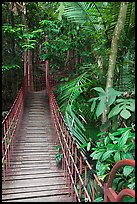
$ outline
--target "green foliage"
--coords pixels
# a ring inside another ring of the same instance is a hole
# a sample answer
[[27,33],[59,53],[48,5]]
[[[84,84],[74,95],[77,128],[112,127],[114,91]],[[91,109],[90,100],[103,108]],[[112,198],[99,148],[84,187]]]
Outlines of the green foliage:
[[57,98],[57,100],[64,115],[65,119],[66,122],[70,130],[73,134],[75,136],[76,140],[79,145],[83,144],[87,142],[87,139],[84,132],[85,132],[85,129],[83,124],[87,123],[86,122],[84,118],[81,114],[83,111],[80,108],[78,104],[77,103],[78,98],[85,92],[86,92],[88,85],[89,87],[90,81],[86,76],[87,73],[85,71],[85,73],[70,81],[65,83],[65,84],[60,86],[57,91],[57,94],[59,94]]
[[16,64],[14,65],[3,65],[2,67],[2,71],[4,71],[14,69],[20,69],[20,66]]
[[[135,76],[134,72],[135,68],[135,55],[134,49],[135,41],[134,37],[135,15],[135,2],[129,2],[128,7],[124,30],[121,35],[118,46],[118,55],[116,63],[116,67],[114,77],[114,88],[109,88],[107,95],[104,90],[110,50],[111,41],[115,26],[117,22],[120,5],[119,2],[31,2],[26,2],[27,12],[27,21],[28,29],[27,34],[24,28],[22,16],[13,15],[13,21],[11,25],[11,16],[8,9],[8,3],[3,2],[2,6],[3,10],[3,15],[2,19],[3,23],[3,65],[2,67],[3,73],[22,67],[22,58],[23,50],[32,50],[32,53],[43,60],[49,59],[50,63],[50,72],[56,76],[56,79],[63,83],[57,89],[57,99],[69,129],[73,134],[77,143],[85,153],[92,151],[93,155],[90,157],[97,161],[96,168],[100,174],[100,178],[105,179],[113,165],[122,158],[134,158],[134,141],[134,136],[133,127],[121,130],[119,129],[129,125],[130,127],[133,122],[134,112],[134,92],[133,94]],[[118,184],[118,189],[122,188],[125,182],[130,188],[134,188],[134,179],[129,176],[134,174],[131,168],[125,167],[120,173],[120,175],[114,184]],[[104,125],[108,132],[102,132],[96,136],[101,126],[101,116],[106,107],[110,108],[107,121]],[[67,57],[68,51],[72,51],[72,55],[69,60],[72,64],[72,69],[66,69],[65,75],[59,72],[60,68],[67,68]],[[42,43],[42,51],[40,56],[38,56],[38,50],[34,47]],[[58,151],[56,159],[59,160],[63,157],[60,153],[60,147],[56,147]],[[126,91],[133,92],[128,98],[121,95]],[[45,35],[48,35],[49,42],[45,42]],[[102,69],[99,65],[99,59],[102,59]],[[95,201],[102,201],[100,195]],[[90,192],[92,186],[87,185]],[[124,175],[126,180],[122,180]],[[48,48],[48,54],[45,53]],[[4,89],[4,95],[7,95]],[[8,78],[12,77],[8,74]]]
[[[106,135],[102,142],[102,138],[101,137],[104,133],[105,132],[102,132],[97,135],[99,138],[99,139],[96,143],[95,147],[91,148],[93,152],[89,155],[91,156],[93,160],[97,160],[96,167],[97,173],[100,179],[104,180],[108,175],[108,173],[113,166],[114,164],[123,159],[135,159],[135,145],[134,141],[135,137],[135,133],[132,127],[129,127],[125,128],[120,128],[113,132],[107,133],[105,133]],[[124,167],[123,172],[121,172],[121,176],[123,174],[124,176],[128,177],[132,171],[133,173],[133,168],[129,167]]]
[[[88,101],[91,102],[92,102],[91,108],[91,112],[93,112],[95,108],[96,106],[96,112],[95,113],[98,118],[104,111],[104,110],[115,102],[117,96],[120,96],[123,92],[118,91],[114,90],[111,86],[109,89],[107,93],[102,89],[104,88],[98,87],[94,87],[96,88],[92,88],[97,91],[99,95],[99,97],[92,98]],[[96,101],[99,101],[98,106],[97,104],[97,108],[96,105]]]
[[28,40],[27,44],[25,43],[21,43],[20,46],[25,49],[25,51],[29,50],[34,49],[35,45],[37,41],[35,40]]
[[110,118],[116,115],[120,114],[121,117],[125,119],[128,119],[131,115],[130,111],[133,112],[135,112],[135,100],[133,99],[117,99],[116,101],[117,105],[113,108],[111,110],[109,113],[108,118]]
[[[59,88],[57,92],[58,93],[60,94],[57,99],[59,104],[62,106],[60,106],[61,110],[68,108],[67,107],[67,105],[70,105],[70,107],[73,103],[78,97],[82,92],[86,91],[87,85],[88,85],[90,81],[86,76],[87,73],[85,71],[85,73],[72,80],[70,81],[72,82],[68,82],[61,86]],[[64,105],[61,105],[62,104]]]
[[56,163],[57,165],[61,162],[62,158],[62,153],[60,152],[61,148],[60,145],[57,145],[56,148],[58,152],[57,154],[56,152]]

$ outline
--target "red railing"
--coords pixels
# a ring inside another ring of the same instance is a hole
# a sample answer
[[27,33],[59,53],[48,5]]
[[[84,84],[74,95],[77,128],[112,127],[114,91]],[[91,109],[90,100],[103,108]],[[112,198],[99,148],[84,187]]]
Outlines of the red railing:
[[10,161],[13,149],[13,143],[15,132],[22,118],[22,116],[24,108],[24,103],[27,90],[27,74],[25,78],[24,76],[24,80],[22,86],[19,91],[17,96],[11,108],[8,113],[4,119],[2,123],[2,169],[3,177],[5,180],[5,176],[9,166],[10,166]]
[[103,191],[103,186],[101,182],[100,182],[92,168],[87,159],[76,143],[74,137],[70,131],[69,130],[65,122],[58,106],[51,88],[53,83],[49,83],[48,78],[47,76],[46,83],[46,88],[49,98],[52,119],[54,127],[56,138],[56,143],[60,145],[63,157],[62,160],[62,169],[63,167],[65,173],[67,186],[69,187],[69,192],[72,196],[73,194],[73,199],[76,203],[76,201],[81,202],[93,202],[95,198],[98,194],[102,194],[100,195],[103,196],[102,192],[95,192],[96,191],[95,187],[99,186],[101,190],[102,191]]
[[53,75],[52,80],[48,74],[49,68],[49,63],[50,62],[46,61],[46,90],[49,97],[50,106],[52,119],[56,137],[56,143],[61,146],[61,152],[63,157],[62,160],[62,167],[64,170],[66,178],[66,183],[69,188],[69,192],[73,197],[74,202],[78,201],[79,202],[93,202],[96,198],[100,197],[102,201],[107,202],[113,202],[113,201],[117,202],[123,200],[124,196],[128,195],[135,198],[135,191],[129,189],[125,189],[121,191],[118,196],[112,188],[111,184],[115,174],[118,168],[125,165],[130,165],[134,166],[134,160],[123,160],[117,163],[113,168],[108,179],[108,183],[104,184],[101,183],[91,165],[77,144],[73,135],[69,130],[64,120],[52,90],[52,86],[54,85]]
[[120,191],[118,195],[116,193],[112,188],[112,184],[116,173],[118,169],[124,166],[130,166],[135,167],[135,160],[129,159],[126,159],[122,160],[115,164],[110,173],[110,175],[107,183],[104,184],[104,202],[121,202],[125,196],[129,196],[135,198],[135,191],[127,188]]

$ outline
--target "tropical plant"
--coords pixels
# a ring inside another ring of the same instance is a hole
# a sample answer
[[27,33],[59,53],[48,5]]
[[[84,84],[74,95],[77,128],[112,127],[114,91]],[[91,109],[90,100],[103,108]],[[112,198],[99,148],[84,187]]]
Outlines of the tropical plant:
[[[93,152],[89,155],[93,158],[92,159],[97,161],[96,164],[96,169],[98,177],[103,181],[103,182],[107,180],[110,171],[114,164],[123,159],[135,159],[135,132],[133,127],[128,127],[124,128],[120,128],[115,131],[107,133],[105,132],[101,132],[97,135],[99,139],[98,140],[95,144],[95,147],[91,148]],[[113,188],[117,193],[119,192],[124,188],[129,187],[127,188],[135,189],[135,175],[134,168],[129,166],[125,166],[124,168],[119,170],[116,175],[113,184]],[[103,144],[102,142],[101,135],[102,135],[105,134],[106,136],[104,142]],[[132,201],[132,197],[128,200]]]
[[90,81],[86,76],[87,73],[85,73],[75,78],[70,82],[66,82],[64,85],[60,86],[56,93],[57,95],[59,92],[59,97],[58,95],[57,100],[60,106],[62,112],[64,116],[66,122],[70,130],[74,135],[76,139],[77,143],[81,145],[87,141],[87,139],[84,134],[85,129],[83,124],[87,123],[81,114],[81,112],[82,112],[77,105],[77,103],[78,97],[86,91],[89,85]]
[[62,163],[62,155],[61,151],[60,153],[61,149],[60,145],[57,145],[56,148],[58,152],[57,151],[55,158],[56,156],[56,162],[57,166],[60,166]]
[[[96,106],[96,101],[99,100],[99,102],[97,106],[96,111],[95,113],[98,118],[102,113],[103,113],[106,108],[106,106],[108,106],[112,105],[115,101],[117,96],[120,96],[123,92],[118,91],[114,90],[111,86],[109,89],[108,93],[107,93],[102,89],[104,88],[98,87],[94,87],[96,88],[92,88],[97,91],[99,95],[99,97],[93,98],[90,99],[89,102],[93,102],[91,106],[91,112],[94,111],[94,110]],[[107,100],[108,97],[108,102]]]

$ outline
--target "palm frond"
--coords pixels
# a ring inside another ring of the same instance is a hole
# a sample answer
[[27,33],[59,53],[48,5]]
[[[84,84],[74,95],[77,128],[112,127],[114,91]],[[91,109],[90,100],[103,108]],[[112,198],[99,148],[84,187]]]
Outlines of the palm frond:
[[90,8],[90,4],[87,3],[89,2],[64,2],[64,11],[63,15],[66,16],[66,17],[74,22],[82,24],[84,24],[90,21],[91,21],[91,19],[89,15],[88,14],[88,9]]
[[98,31],[98,30],[103,29],[105,29],[105,22],[101,13],[102,12],[103,12],[104,5],[103,2],[98,2],[100,3],[99,6],[94,2],[63,2],[64,6],[64,10],[62,13],[62,8],[59,14],[59,17],[61,12],[65,17],[66,17],[73,22],[80,24],[83,28],[90,31],[91,33],[91,30],[99,32]]
[[123,65],[122,75],[120,89],[125,91],[126,90],[130,90],[130,91],[134,89],[135,81],[135,72],[134,74],[135,67],[135,63],[134,59],[135,59],[134,53],[128,52],[127,53],[124,58]]
[[135,6],[134,2],[129,2],[128,4],[126,17],[125,21],[124,30],[127,36],[128,34],[129,31],[130,33],[130,28],[132,28],[132,21],[135,21]]
[[59,94],[57,98],[57,100],[60,106],[62,112],[66,112],[65,111],[68,105],[72,105],[73,103],[77,98],[84,90],[84,87],[86,87],[90,81],[86,76],[87,73],[86,72],[81,75],[77,77],[70,82],[65,83],[65,84],[60,86],[58,89],[57,93]]
[[70,131],[73,135],[74,136],[76,141],[79,146],[80,146],[88,141],[87,140],[87,139],[84,133],[85,131],[85,129],[81,121],[80,121],[78,113],[73,106],[67,106],[66,113],[65,111],[65,115],[64,117]]
[[118,17],[120,6],[120,2],[114,3],[116,2],[108,2],[106,9],[106,11],[103,16],[106,21],[107,26],[106,31],[109,36],[109,39],[111,39],[113,34],[116,23],[117,23]]
[[85,91],[85,87],[88,86],[89,86],[90,81],[87,77],[87,73],[86,72],[75,78],[71,81],[64,84],[65,85],[60,85],[57,92],[59,94],[57,98],[57,101],[64,116],[64,118],[70,130],[74,136],[77,142],[77,144],[81,146],[83,144],[87,142],[87,139],[85,133],[84,135],[85,129],[83,124],[87,122],[86,121],[82,114],[77,106],[77,99],[80,95],[82,93]]

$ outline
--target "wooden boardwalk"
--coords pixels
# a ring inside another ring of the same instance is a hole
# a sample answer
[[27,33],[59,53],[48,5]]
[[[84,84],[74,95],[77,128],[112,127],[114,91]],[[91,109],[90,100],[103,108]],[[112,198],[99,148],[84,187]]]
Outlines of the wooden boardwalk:
[[51,117],[48,100],[45,96],[45,91],[41,91],[29,93],[27,98],[25,110],[22,122],[21,121],[20,127],[17,131],[15,136],[14,143],[13,153],[10,167],[6,176],[5,181],[2,181],[2,201],[5,202],[72,202],[72,198],[68,194],[69,190],[66,186],[66,182],[63,171],[62,169],[57,169],[55,157],[56,153],[56,143],[53,129],[51,121]]

